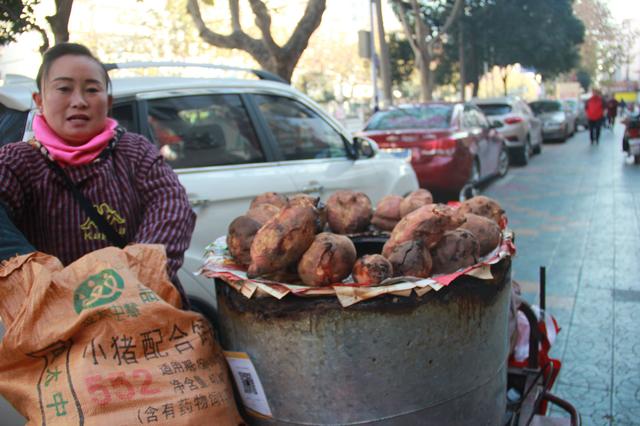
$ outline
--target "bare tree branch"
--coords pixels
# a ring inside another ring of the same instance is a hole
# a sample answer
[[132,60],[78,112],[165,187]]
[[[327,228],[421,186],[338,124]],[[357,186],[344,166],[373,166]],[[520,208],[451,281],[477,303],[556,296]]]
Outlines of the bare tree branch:
[[56,15],[48,16],[46,18],[52,29],[54,34],[54,43],[57,44],[69,41],[69,37],[68,24],[73,3],[73,0],[55,0],[56,8]]
[[299,21],[292,35],[284,47],[284,49],[288,55],[298,51],[297,57],[299,58],[304,50],[308,45],[309,38],[319,26],[321,22],[323,14],[326,8],[326,0],[309,0],[302,19]]
[[249,2],[255,17],[255,22],[262,34],[264,44],[271,54],[275,55],[278,53],[279,47],[275,42],[271,34],[271,17],[264,3],[260,0],[249,0]]
[[228,0],[231,13],[232,34],[223,35],[210,30],[202,18],[198,0],[187,0],[187,10],[192,18],[201,38],[206,42],[218,47],[243,50],[250,54],[264,69],[275,73],[287,81],[290,81],[293,71],[308,43],[310,37],[320,24],[326,5],[326,0],[309,0],[303,16],[297,25],[287,43],[281,47],[275,41],[271,33],[271,15],[263,0],[248,0],[255,17],[255,22],[262,34],[262,39],[256,39],[251,37],[243,31],[240,25],[240,17],[239,0]]
[[[211,31],[207,26],[202,18],[199,5],[198,0],[188,0],[187,7],[187,11],[192,17],[201,38],[208,43],[219,47],[231,49],[241,49],[247,51],[253,55],[255,51],[258,55],[262,48],[260,40],[253,39],[240,29],[229,35],[224,35]],[[237,7],[237,0],[230,0],[230,3],[235,2]],[[235,18],[239,24],[239,17],[237,14]]]
[[439,33],[440,34],[447,33],[449,29],[453,24],[458,17],[461,11],[464,4],[464,0],[456,0],[448,17]]
[[231,14],[232,32],[242,32],[240,20],[239,4],[239,0],[229,0],[229,6]]

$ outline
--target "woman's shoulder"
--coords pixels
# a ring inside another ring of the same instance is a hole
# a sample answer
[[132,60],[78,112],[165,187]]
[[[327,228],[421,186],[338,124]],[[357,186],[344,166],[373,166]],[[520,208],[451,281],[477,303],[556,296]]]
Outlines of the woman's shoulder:
[[1,147],[0,148],[0,162],[7,164],[12,164],[29,162],[42,161],[43,157],[30,143],[22,141],[7,144]]
[[133,153],[135,152],[143,154],[152,151],[157,150],[151,141],[150,141],[144,136],[140,134],[135,133],[126,131],[122,136],[118,142],[117,147],[119,149],[129,151]]

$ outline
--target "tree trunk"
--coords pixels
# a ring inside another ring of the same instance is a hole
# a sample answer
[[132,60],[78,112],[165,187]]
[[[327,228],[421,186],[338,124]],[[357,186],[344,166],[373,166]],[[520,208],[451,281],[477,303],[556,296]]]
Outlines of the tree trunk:
[[508,96],[507,82],[508,78],[508,71],[504,73],[502,77],[503,82],[504,94],[505,97]]
[[239,0],[229,0],[230,10],[231,33],[227,35],[220,34],[213,31],[207,26],[202,17],[198,0],[187,0],[187,10],[192,18],[201,38],[207,43],[222,48],[243,50],[252,56],[261,67],[268,71],[275,73],[288,82],[291,81],[292,74],[302,54],[308,45],[309,39],[320,24],[326,5],[326,0],[309,0],[303,16],[296,26],[290,38],[283,46],[279,46],[274,40],[271,33],[271,17],[266,5],[262,0],[248,0],[255,18],[255,22],[261,33],[262,38],[254,38],[244,32],[241,26]]
[[466,86],[465,81],[465,63],[464,46],[463,21],[464,20],[460,20],[459,35],[459,57],[460,79],[460,93],[461,101],[465,102],[466,98],[465,87]]
[[393,103],[391,84],[391,71],[388,46],[386,40],[383,19],[382,15],[381,0],[375,0],[376,8],[377,33],[380,50],[380,76],[382,81],[383,107],[390,107]]
[[73,3],[73,0],[55,0],[56,10],[56,14],[51,16],[45,17],[52,29],[54,36],[54,44],[57,44],[69,41],[69,37],[68,24]]

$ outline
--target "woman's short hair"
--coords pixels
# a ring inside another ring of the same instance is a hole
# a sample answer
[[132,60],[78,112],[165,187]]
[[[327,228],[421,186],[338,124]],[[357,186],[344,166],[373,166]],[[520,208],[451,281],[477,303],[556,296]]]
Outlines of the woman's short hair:
[[85,56],[95,61],[99,65],[103,72],[107,88],[109,90],[111,83],[108,73],[104,65],[88,48],[83,45],[75,43],[61,43],[53,46],[46,51],[43,56],[42,62],[38,71],[36,79],[37,88],[40,93],[42,90],[42,79],[47,76],[50,68],[54,61],[59,58],[66,55]]

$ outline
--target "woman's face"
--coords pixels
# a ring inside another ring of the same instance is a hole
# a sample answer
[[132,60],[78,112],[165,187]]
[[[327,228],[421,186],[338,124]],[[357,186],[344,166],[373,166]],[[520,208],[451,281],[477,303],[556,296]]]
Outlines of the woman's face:
[[33,97],[36,104],[41,111],[51,129],[66,142],[72,145],[82,145],[98,134],[104,129],[108,110],[111,105],[111,98],[108,94],[103,70],[97,62],[89,57],[77,55],[66,55],[58,58],[51,65],[47,74],[42,77],[41,88],[41,93],[34,93]]

